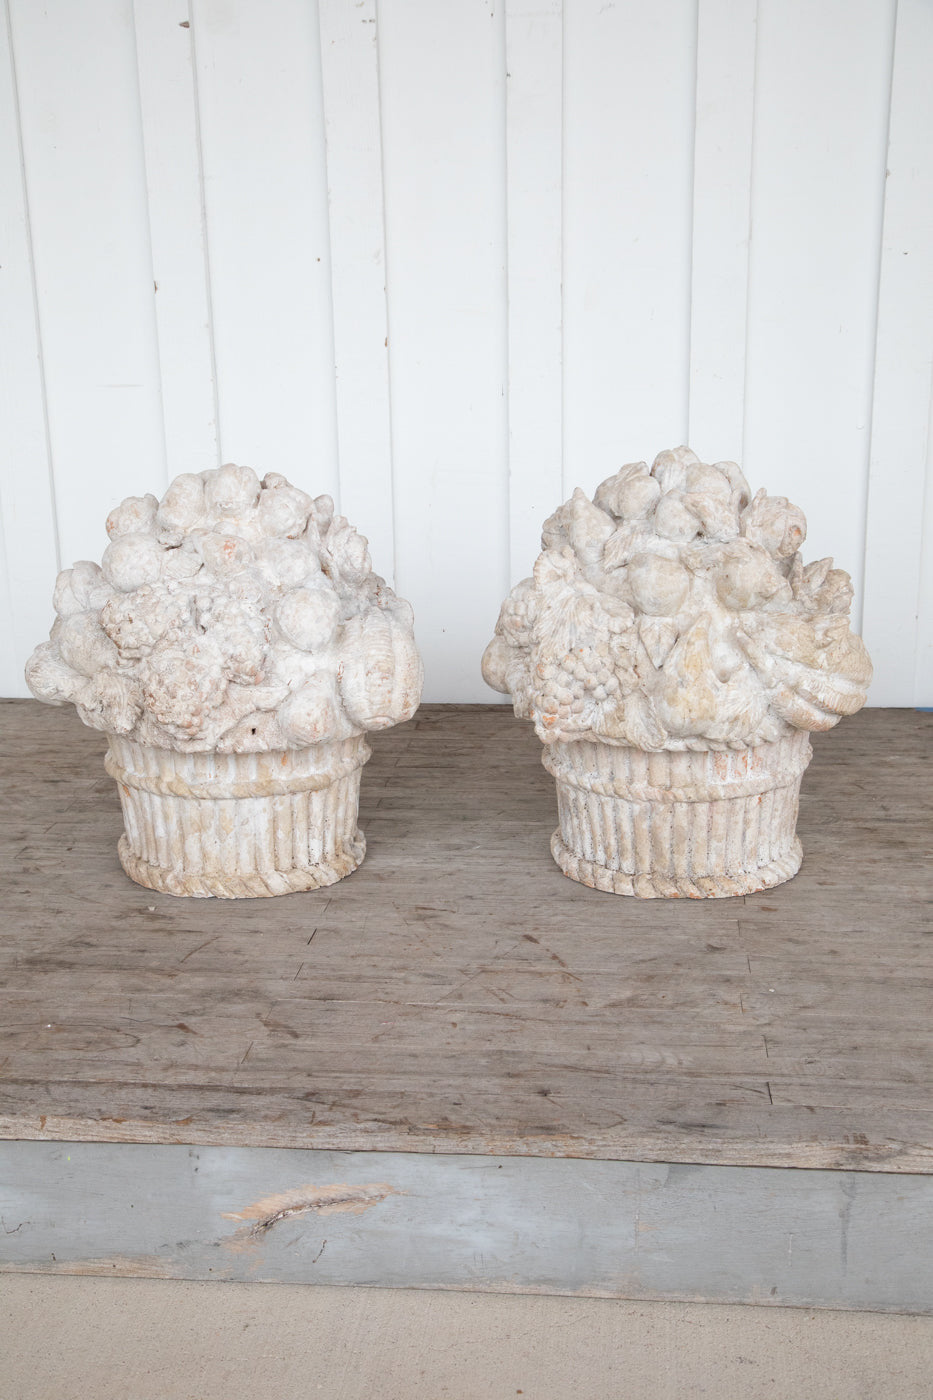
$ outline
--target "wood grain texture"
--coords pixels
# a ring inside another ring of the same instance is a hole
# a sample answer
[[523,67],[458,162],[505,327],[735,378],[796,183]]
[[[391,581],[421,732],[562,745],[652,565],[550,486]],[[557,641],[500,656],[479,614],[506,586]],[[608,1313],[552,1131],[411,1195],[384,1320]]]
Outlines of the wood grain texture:
[[117,862],[119,802],[102,766],[103,741],[68,712],[14,700],[0,705],[0,770],[7,792],[0,861],[6,893],[0,956],[0,1137],[546,1156],[917,1172],[933,1167],[933,984],[930,744],[933,716],[899,711],[865,711],[814,740],[815,758],[804,778],[799,828],[806,859],[796,879],[763,895],[709,902],[638,902],[602,894],[565,880],[551,860],[547,843],[556,820],[552,782],[539,763],[540,745],[504,706],[426,706],[412,723],[378,737],[363,780],[360,816],[369,851],[360,871],[326,891],[230,905],[160,896],[128,882]]

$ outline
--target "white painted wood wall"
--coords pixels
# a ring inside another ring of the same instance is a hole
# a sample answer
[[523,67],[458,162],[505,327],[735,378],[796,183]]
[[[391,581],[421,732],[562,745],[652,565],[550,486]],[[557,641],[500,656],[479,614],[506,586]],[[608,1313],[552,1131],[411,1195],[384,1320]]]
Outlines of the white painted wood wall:
[[104,515],[124,494],[161,490],[173,474],[230,459],[281,472],[314,491],[329,490],[370,540],[377,566],[415,606],[430,700],[490,700],[478,664],[508,585],[531,570],[543,517],[578,484],[589,490],[617,465],[686,440],[704,457],[740,459],[752,483],[792,497],[809,515],[811,558],[830,552],[854,575],[858,614],[876,664],[874,704],[933,705],[933,494],[929,450],[933,355],[933,5],[930,0],[291,0],[288,0],[3,0],[0,64],[0,449],[2,694],[23,694],[22,662],[48,629],[56,567],[102,552]]

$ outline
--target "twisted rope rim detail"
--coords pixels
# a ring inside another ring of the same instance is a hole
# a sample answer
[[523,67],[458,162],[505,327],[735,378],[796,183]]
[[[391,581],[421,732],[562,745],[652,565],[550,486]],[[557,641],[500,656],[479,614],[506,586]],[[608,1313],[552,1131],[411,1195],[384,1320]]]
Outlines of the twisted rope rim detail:
[[803,853],[800,841],[795,837],[790,851],[784,856],[752,870],[715,877],[711,876],[677,880],[660,874],[629,874],[604,867],[575,854],[564,845],[559,827],[551,837],[551,851],[555,861],[566,876],[580,883],[607,893],[626,895],[642,898],[689,898],[694,899],[736,897],[773,887],[792,878],[802,865]]
[[214,875],[203,873],[186,873],[161,867],[147,861],[133,852],[125,834],[120,837],[118,844],[119,859],[126,874],[139,885],[164,893],[180,897],[259,898],[311,890],[332,885],[357,869],[365,856],[366,845],[364,834],[358,828],[351,846],[327,864],[281,871],[264,871],[243,875]]

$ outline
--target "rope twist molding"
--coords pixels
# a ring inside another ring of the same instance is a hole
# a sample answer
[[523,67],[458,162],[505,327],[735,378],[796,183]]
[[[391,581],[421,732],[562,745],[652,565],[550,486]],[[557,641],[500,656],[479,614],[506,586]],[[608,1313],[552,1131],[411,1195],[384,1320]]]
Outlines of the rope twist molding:
[[241,898],[267,897],[312,890],[333,884],[358,868],[365,854],[366,845],[363,833],[358,830],[351,848],[327,862],[306,868],[294,868],[286,871],[272,870],[242,874],[196,873],[163,868],[144,859],[133,851],[126,836],[122,835],[117,846],[122,867],[129,877],[142,886],[167,894],[194,897]]

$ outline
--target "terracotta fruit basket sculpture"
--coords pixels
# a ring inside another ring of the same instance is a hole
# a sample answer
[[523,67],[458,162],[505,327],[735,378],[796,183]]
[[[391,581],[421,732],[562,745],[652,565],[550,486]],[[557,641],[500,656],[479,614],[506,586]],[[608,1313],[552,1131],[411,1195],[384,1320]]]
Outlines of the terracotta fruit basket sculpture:
[[261,480],[250,467],[228,466],[175,478],[160,502],[152,495],[126,499],[106,520],[111,541],[100,565],[84,561],[59,575],[53,600],[58,615],[47,643],[37,647],[26,668],[27,683],[38,698],[52,704],[73,703],[85,723],[108,734],[107,768],[118,784],[126,827],[118,851],[125,871],[141,885],[176,895],[236,897],[275,895],[331,884],[357,868],[366,846],[357,824],[360,771],[370,754],[364,735],[410,718],[419,704],[424,671],[413,638],[412,610],[372,571],[367,545],[324,495],[313,499],[273,472]]
[[660,453],[650,470],[644,461],[626,466],[599,486],[592,502],[579,490],[544,524],[542,550],[531,577],[518,584],[507,598],[482,665],[488,685],[513,697],[516,716],[531,719],[544,746],[543,763],[556,778],[560,824],[552,840],[553,857],[568,877],[604,891],[647,897],[714,897],[744,894],[778,884],[797,873],[803,854],[795,832],[801,776],[811,756],[808,732],[826,730],[864,705],[872,667],[864,645],[849,628],[850,577],[827,559],[805,565],[799,551],[807,532],[804,514],[785,498],[751,493],[739,468],[731,461],[705,465],[686,446]]

